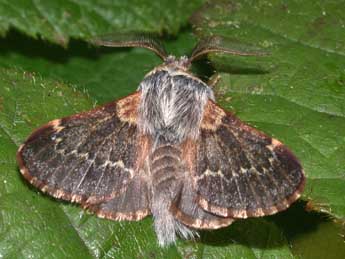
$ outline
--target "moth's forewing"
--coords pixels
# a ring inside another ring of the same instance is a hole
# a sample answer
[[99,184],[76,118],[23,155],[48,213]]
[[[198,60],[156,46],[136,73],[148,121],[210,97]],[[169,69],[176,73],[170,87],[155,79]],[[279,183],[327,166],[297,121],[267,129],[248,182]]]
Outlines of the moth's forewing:
[[194,185],[198,194],[198,203],[205,210],[220,216],[238,218],[255,217],[273,214],[287,208],[299,198],[304,187],[305,179],[301,164],[288,148],[278,141],[247,125],[231,114],[227,113],[210,100],[205,108],[204,117],[201,127],[200,137],[198,141],[196,168],[196,174],[194,178]]
[[85,206],[110,200],[126,191],[128,185],[136,175],[148,148],[148,144],[143,136],[139,136],[136,123],[138,105],[141,93],[137,92],[129,96],[93,110],[68,117],[52,121],[33,132],[18,151],[17,158],[21,172],[28,181],[40,190],[58,198],[84,204]]

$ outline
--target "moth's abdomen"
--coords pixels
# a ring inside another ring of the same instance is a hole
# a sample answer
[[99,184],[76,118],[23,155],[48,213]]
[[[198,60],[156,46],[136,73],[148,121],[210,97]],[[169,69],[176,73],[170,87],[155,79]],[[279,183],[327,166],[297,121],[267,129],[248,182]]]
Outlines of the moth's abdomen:
[[181,167],[180,165],[181,161],[180,157],[181,153],[179,149],[171,145],[164,145],[155,149],[151,157],[151,166],[152,180],[152,184],[154,188],[158,188],[162,185],[168,185],[172,182],[176,181],[181,173]]
[[176,238],[176,233],[186,238],[195,236],[192,231],[175,219],[171,212],[172,205],[182,188],[183,180],[182,181],[184,172],[181,160],[181,152],[178,147],[168,144],[159,145],[152,153],[150,157],[150,162],[152,182],[152,196],[151,211],[154,218],[154,224],[160,246],[164,246],[175,242]]

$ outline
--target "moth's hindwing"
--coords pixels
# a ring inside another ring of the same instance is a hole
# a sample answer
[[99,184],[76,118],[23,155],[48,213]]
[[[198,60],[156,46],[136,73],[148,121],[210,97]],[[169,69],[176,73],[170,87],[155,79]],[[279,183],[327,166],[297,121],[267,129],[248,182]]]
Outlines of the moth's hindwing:
[[126,190],[122,193],[116,197],[110,200],[97,204],[89,206],[85,206],[85,208],[94,213],[99,217],[114,220],[140,220],[150,214],[150,193],[148,189],[148,185],[146,181],[140,176],[136,176],[129,184]]
[[206,105],[196,152],[197,158],[194,179],[194,185],[198,194],[198,203],[205,210],[220,216],[239,218],[255,217],[272,214],[285,209],[298,198],[303,190],[305,181],[303,170],[299,162],[289,149],[277,140],[271,138],[242,122],[232,114],[227,113],[210,100]]
[[17,158],[21,172],[28,181],[40,190],[58,198],[84,204],[86,206],[110,200],[123,193],[136,175],[143,163],[144,154],[148,149],[149,142],[144,136],[139,136],[136,123],[137,111],[141,94],[137,92],[129,96],[91,111],[52,121],[35,131],[20,148],[17,154]]
[[172,204],[171,211],[174,217],[185,225],[197,229],[216,229],[228,226],[234,221],[233,219],[215,215],[208,212],[202,209],[196,201],[197,199],[197,195],[192,186],[190,178],[185,178],[181,191]]

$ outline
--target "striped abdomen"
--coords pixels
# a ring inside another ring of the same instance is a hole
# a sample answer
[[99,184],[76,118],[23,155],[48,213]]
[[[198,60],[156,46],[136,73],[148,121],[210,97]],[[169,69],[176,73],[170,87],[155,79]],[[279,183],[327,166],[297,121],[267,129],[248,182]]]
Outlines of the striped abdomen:
[[158,189],[162,188],[166,188],[166,186],[170,186],[176,182],[182,175],[183,170],[181,164],[181,151],[174,146],[168,144],[166,145],[162,145],[154,150],[151,156],[151,162],[152,186],[154,190],[158,188]]
[[151,173],[152,179],[152,192],[151,211],[154,218],[154,225],[160,245],[163,246],[175,242],[177,233],[185,237],[193,236],[193,232],[176,220],[171,213],[171,206],[177,196],[178,197],[179,193],[182,189],[184,170],[181,161],[181,151],[177,148],[169,144],[164,144],[155,149],[150,158]]

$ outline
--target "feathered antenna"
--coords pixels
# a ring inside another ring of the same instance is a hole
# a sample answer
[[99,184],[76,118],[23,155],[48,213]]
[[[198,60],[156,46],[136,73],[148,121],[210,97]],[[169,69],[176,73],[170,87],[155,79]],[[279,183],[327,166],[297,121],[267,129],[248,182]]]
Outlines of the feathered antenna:
[[[201,39],[194,48],[190,57],[189,60],[190,63],[204,55],[213,52],[227,53],[232,55],[245,56],[266,56],[270,54],[262,52],[255,48],[254,50],[252,46],[250,46],[237,43],[233,40],[219,36],[212,36]],[[250,51],[246,50],[250,49]]]
[[153,34],[143,33],[121,33],[117,34],[111,34],[98,37],[90,40],[90,42],[96,45],[102,46],[115,47],[139,47],[148,49],[152,51],[158,55],[161,59],[165,61],[168,56],[166,51],[163,46],[156,38]]

